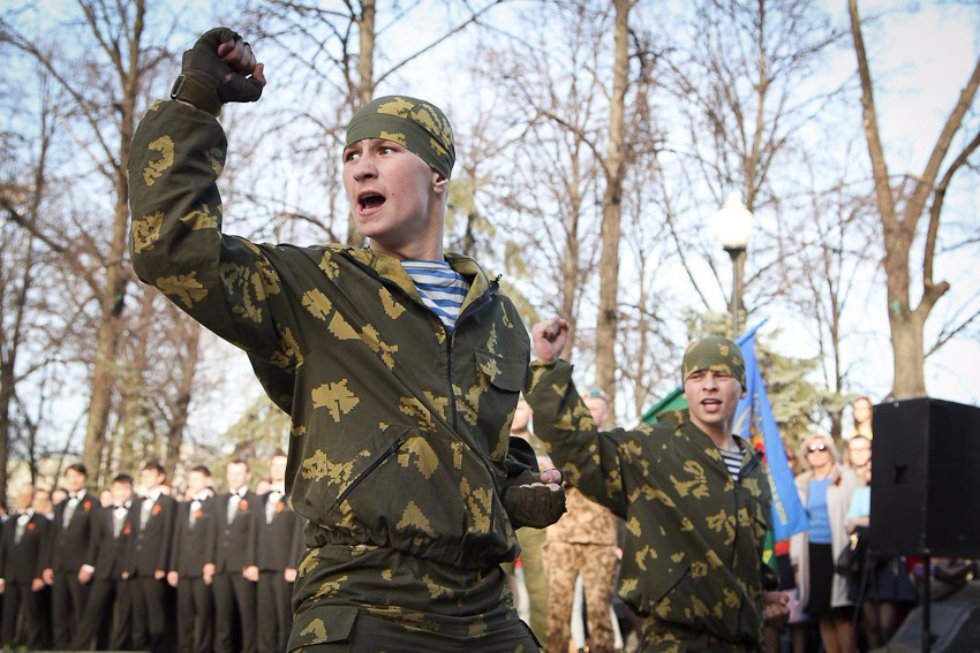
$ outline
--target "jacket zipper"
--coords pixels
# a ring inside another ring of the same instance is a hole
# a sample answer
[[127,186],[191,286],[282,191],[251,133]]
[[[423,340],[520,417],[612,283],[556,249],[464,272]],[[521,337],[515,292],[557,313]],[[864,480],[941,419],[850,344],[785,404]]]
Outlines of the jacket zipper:
[[[749,461],[744,468],[739,470],[738,476],[735,482],[735,487],[733,492],[734,508],[734,516],[735,520],[731,559],[728,567],[734,571],[734,565],[737,548],[738,535],[739,529],[739,518],[738,513],[739,503],[738,492],[743,476],[747,476],[758,465],[759,459],[758,454],[750,454],[751,456]],[[741,622],[741,613],[745,601],[739,603],[736,621],[736,629]]]
[[339,505],[372,473],[383,463],[389,458],[397,452],[400,447],[404,444],[404,437],[399,437],[396,441],[391,444],[383,453],[368,465],[337,498],[334,505]]

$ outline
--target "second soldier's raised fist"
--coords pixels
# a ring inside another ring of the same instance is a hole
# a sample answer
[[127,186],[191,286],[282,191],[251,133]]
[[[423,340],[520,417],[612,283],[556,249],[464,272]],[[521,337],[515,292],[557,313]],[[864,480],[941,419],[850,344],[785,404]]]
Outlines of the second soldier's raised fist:
[[192,105],[216,116],[225,102],[252,102],[258,100],[266,83],[263,64],[257,62],[250,46],[239,34],[226,27],[211,29],[201,36],[192,48],[183,54],[181,73],[174,86],[171,94],[172,98]]

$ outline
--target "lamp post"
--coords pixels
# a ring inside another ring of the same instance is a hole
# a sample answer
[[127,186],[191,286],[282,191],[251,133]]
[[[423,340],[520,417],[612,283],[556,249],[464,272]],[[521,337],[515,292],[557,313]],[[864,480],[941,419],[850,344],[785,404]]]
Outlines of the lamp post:
[[710,227],[731,259],[733,267],[733,278],[731,307],[733,339],[737,339],[739,332],[739,313],[741,306],[742,279],[747,245],[753,224],[753,216],[743,203],[739,193],[734,192],[729,195],[721,209],[713,214],[710,220]]

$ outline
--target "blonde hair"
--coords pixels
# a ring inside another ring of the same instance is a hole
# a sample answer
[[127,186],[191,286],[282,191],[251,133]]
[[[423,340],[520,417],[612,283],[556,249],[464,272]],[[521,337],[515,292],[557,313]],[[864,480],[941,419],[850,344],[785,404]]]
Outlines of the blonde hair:
[[808,447],[815,441],[820,440],[826,444],[835,464],[839,464],[841,459],[840,453],[832,437],[826,434],[818,433],[813,433],[806,436],[802,442],[799,455],[799,459],[803,461],[807,469],[813,469],[809,461],[807,454]]

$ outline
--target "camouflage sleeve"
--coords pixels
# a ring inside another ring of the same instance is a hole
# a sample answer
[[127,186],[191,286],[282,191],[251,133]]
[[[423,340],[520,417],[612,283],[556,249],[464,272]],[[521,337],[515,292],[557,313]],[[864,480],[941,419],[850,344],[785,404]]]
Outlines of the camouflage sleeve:
[[567,481],[592,500],[608,508],[616,515],[625,517],[627,506],[627,490],[624,486],[622,470],[628,459],[633,433],[620,429],[601,433],[594,422],[590,412],[581,399],[572,381],[572,365],[561,359],[553,363],[532,362],[530,386],[526,395],[533,412],[535,433],[544,443],[553,461],[559,466]]
[[[214,116],[177,102],[156,102],[142,119],[133,141],[128,168],[132,219],[130,244],[133,266],[139,278],[161,290],[171,301],[215,333],[257,357],[286,367],[290,359],[289,328],[282,323],[285,312],[280,278],[270,258],[272,248],[260,248],[246,240],[221,234],[222,205],[216,182],[224,164],[227,144],[224,132]],[[274,309],[280,309],[273,320]]]

